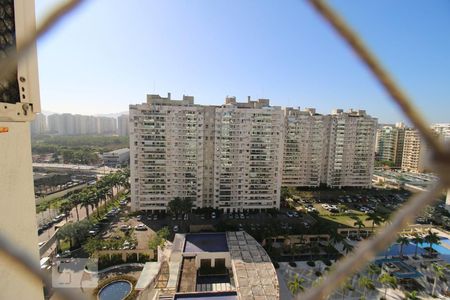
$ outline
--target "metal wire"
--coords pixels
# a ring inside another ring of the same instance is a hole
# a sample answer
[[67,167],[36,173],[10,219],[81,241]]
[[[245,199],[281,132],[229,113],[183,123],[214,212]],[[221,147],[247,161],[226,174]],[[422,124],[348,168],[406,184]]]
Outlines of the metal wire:
[[[48,287],[52,287],[52,281],[51,277],[46,275],[41,272],[39,264],[35,259],[30,257],[26,252],[20,249],[9,241],[4,235],[0,233],[0,256],[2,255],[6,257],[2,258],[12,263],[19,269],[37,279],[43,282],[44,285]],[[76,296],[67,289],[57,289],[56,293],[61,299],[72,300],[79,300],[80,298]]]
[[450,186],[450,152],[438,140],[421,115],[405,95],[364,44],[336,12],[331,9],[323,0],[309,0],[310,4],[331,24],[336,31],[350,46],[362,61],[391,96],[393,100],[401,109],[406,116],[418,130],[429,147],[433,155],[431,165],[440,177],[440,181],[428,190],[412,198],[392,216],[389,224],[372,239],[361,242],[350,255],[338,263],[335,270],[325,278],[320,285],[309,290],[306,294],[298,295],[296,299],[325,299],[349,277],[361,269],[380,252],[394,241],[398,232],[404,228],[425,206],[432,203],[437,195],[445,188]]
[[[384,249],[395,239],[397,232],[406,226],[409,221],[427,205],[433,202],[435,196],[444,189],[450,186],[450,153],[437,139],[419,112],[411,103],[406,95],[398,87],[393,80],[354,32],[344,22],[323,0],[308,0],[311,5],[330,23],[337,32],[350,46],[390,95],[394,101],[419,131],[433,153],[432,169],[439,175],[441,180],[427,191],[411,198],[400,210],[396,212],[388,225],[371,239],[359,243],[354,252],[336,264],[336,269],[325,277],[322,283],[303,294],[298,295],[296,299],[324,299],[340,286],[344,280],[365,266],[378,253]],[[17,63],[35,43],[37,39],[47,32],[63,17],[85,0],[69,0],[63,5],[54,10],[37,29],[35,33],[27,37],[22,45],[18,46],[17,51],[9,51],[7,58],[0,61],[0,79],[6,78],[11,75]],[[36,262],[15,246],[0,234],[0,253],[6,256],[32,276],[41,280],[46,286],[51,286],[51,280],[39,271]],[[57,293],[65,299],[77,299],[73,295],[60,288]]]
[[86,0],[70,0],[65,3],[59,6],[52,11],[44,20],[36,30],[36,32],[31,33],[25,37],[23,43],[17,45],[17,49],[9,49],[7,53],[6,59],[0,60],[0,80],[7,79],[13,74],[18,62],[35,44],[38,38],[39,38],[46,33],[62,19],[66,15],[74,9],[79,5]]
[[446,153],[442,144],[438,140],[419,112],[409,100],[407,96],[401,90],[388,73],[381,65],[355,32],[345,23],[343,19],[322,0],[308,0],[313,6],[333,27],[337,32],[349,45],[390,95],[394,101],[417,129],[421,134],[426,143],[432,148],[434,152],[440,156],[444,156]]

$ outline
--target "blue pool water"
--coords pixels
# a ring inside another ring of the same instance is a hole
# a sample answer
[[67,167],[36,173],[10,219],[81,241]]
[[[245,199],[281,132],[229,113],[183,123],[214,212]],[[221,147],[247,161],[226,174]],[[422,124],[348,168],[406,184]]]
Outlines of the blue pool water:
[[[439,252],[441,258],[450,263],[450,249],[447,248],[441,245],[437,245],[433,244],[432,248],[438,252]],[[400,244],[392,244],[387,250],[382,252],[379,256],[395,256],[399,255],[400,249]],[[412,243],[407,245],[403,246],[403,255],[414,255],[416,247],[416,245]],[[418,248],[417,253],[419,255],[428,252],[423,248],[429,247],[429,243],[422,243],[418,244]],[[441,242],[450,245],[450,241],[445,238],[441,238]]]
[[130,293],[132,286],[130,282],[122,280],[118,280],[120,281],[115,281],[109,284],[102,288],[98,296],[100,300],[121,300],[123,299]]

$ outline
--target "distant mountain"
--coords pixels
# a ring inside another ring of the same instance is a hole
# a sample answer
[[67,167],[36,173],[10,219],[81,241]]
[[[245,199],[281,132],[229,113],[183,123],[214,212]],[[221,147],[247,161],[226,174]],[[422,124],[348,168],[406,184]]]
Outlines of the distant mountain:
[[109,117],[116,118],[122,115],[125,115],[129,113],[128,111],[124,111],[122,112],[116,113],[100,114],[96,114],[93,116]]
[[[94,114],[94,116],[108,117],[113,118],[117,118],[118,116],[125,115],[129,113],[128,111],[124,111],[124,112],[115,113],[101,114]],[[46,116],[47,116],[55,114],[63,114],[61,113],[57,113],[49,111],[43,110],[40,112]],[[73,112],[72,114],[74,114]]]

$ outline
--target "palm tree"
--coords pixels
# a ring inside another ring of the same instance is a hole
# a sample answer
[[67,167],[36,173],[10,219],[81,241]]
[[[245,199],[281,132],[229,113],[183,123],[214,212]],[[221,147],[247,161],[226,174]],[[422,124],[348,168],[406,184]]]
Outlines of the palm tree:
[[379,267],[375,264],[370,264],[368,268],[368,272],[371,276],[371,279],[373,279],[374,275],[379,275],[381,272],[381,268]]
[[78,206],[80,203],[80,194],[81,193],[77,192],[73,194],[72,194],[69,199],[72,204],[74,207],[76,211],[77,221],[79,221],[79,215]]
[[350,280],[346,280],[346,282],[342,285],[341,290],[342,288],[342,300],[346,299],[345,298],[346,292],[348,290],[352,290],[353,288],[351,284]]
[[402,236],[398,237],[398,238],[396,242],[400,244],[400,248],[399,253],[400,258],[404,257],[403,256],[403,248],[404,246],[409,244],[410,243],[408,238],[404,237],[405,236]]
[[363,276],[358,281],[359,286],[363,288],[364,288],[364,298],[366,297],[366,293],[368,289],[374,289],[374,284],[372,280],[367,277]]
[[378,279],[381,284],[385,287],[384,299],[386,299],[387,295],[387,291],[388,287],[395,288],[393,289],[397,288],[397,279],[393,276],[392,276],[388,273],[384,273],[380,275]]
[[89,206],[91,205],[91,201],[88,194],[86,189],[83,189],[81,193],[80,191],[80,196],[79,200],[81,205],[80,206],[85,208],[86,212],[86,215],[88,219],[89,217]]
[[69,215],[72,208],[72,204],[67,198],[60,203],[60,210],[63,214],[64,212],[66,223],[68,220],[68,215]]
[[420,244],[424,242],[424,240],[420,235],[416,233],[414,236],[414,238],[412,240],[415,245],[415,252],[414,257],[417,258],[418,246]]
[[378,213],[374,212],[375,213],[369,213],[366,219],[366,221],[372,221],[372,230],[370,231],[374,232],[374,229],[375,225],[380,225],[382,223],[383,219]]
[[432,290],[432,296],[435,297],[436,288],[437,284],[437,280],[445,275],[444,272],[445,268],[442,266],[436,263],[434,263],[430,266],[432,266],[432,270],[435,276]]
[[349,243],[344,239],[342,242],[343,246],[343,251],[347,254],[353,250],[354,246]]
[[302,291],[304,290],[304,286],[302,286],[305,280],[304,279],[299,277],[298,274],[295,274],[292,280],[288,282],[288,287],[292,294],[295,295],[300,291]]
[[358,218],[354,223],[354,226],[358,227],[358,238],[360,238],[360,234],[361,228],[365,227],[365,224],[361,221],[362,220]]
[[429,243],[429,254],[431,257],[433,251],[432,246],[434,244],[440,244],[440,239],[437,233],[434,233],[430,230],[429,230],[427,235],[425,236],[424,241],[428,243]]
[[414,290],[414,291],[411,292],[405,291],[405,299],[414,300],[419,300],[420,298],[418,296],[418,292]]

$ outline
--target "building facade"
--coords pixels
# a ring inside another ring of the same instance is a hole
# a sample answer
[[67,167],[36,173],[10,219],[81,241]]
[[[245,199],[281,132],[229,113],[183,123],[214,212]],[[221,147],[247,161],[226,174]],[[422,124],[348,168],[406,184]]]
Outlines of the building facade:
[[117,123],[115,118],[91,116],[75,114],[76,115],[64,113],[66,114],[52,114],[47,117],[49,133],[61,135],[112,135],[117,133]]
[[316,187],[320,185],[323,165],[324,149],[325,144],[324,141],[325,135],[324,116],[316,113],[315,110],[310,108],[303,110],[291,108],[284,109],[284,136],[284,149],[282,186],[305,186]]
[[280,107],[270,107],[268,98],[255,101],[248,99],[248,103],[238,103],[234,97],[227,97],[226,104],[215,109],[214,186],[214,203],[213,207],[221,209],[226,212],[248,210],[270,209],[279,207],[281,183],[283,150],[283,113]]
[[376,157],[378,161],[392,162],[393,167],[400,168],[402,164],[403,152],[404,141],[405,133],[405,127],[403,123],[397,123],[395,126],[391,125],[384,125],[378,128],[377,132],[376,153]]
[[362,110],[355,111],[351,110],[347,112],[340,109],[333,111],[331,115],[326,116],[325,121],[326,126],[325,149],[325,154],[324,159],[325,165],[323,169],[322,180],[327,186],[340,188],[348,186],[355,187],[367,188],[371,187],[374,163],[375,135],[376,137],[377,120],[368,115]]
[[118,128],[117,132],[119,136],[128,136],[129,134],[129,115],[121,115],[117,118],[117,122]]
[[406,129],[405,134],[403,152],[402,166],[401,167],[402,171],[417,173],[425,172],[426,146],[419,133],[416,129]]
[[204,106],[194,104],[193,97],[185,96],[180,100],[174,100],[169,96],[147,95],[147,103],[129,106],[132,210],[164,211],[175,197],[192,200],[194,207],[210,207],[229,212],[279,208],[281,185],[292,186],[317,186],[325,184],[331,187],[370,187],[373,173],[374,148],[377,120],[362,111],[345,112],[338,110],[331,115],[324,116],[316,113],[314,109],[303,110],[270,106],[269,99],[248,100],[247,102],[237,102],[235,97],[227,97],[222,106]]
[[31,135],[38,135],[43,134],[47,132],[47,119],[45,115],[41,113],[38,114],[37,113],[35,119],[31,122],[30,123],[30,129]]

